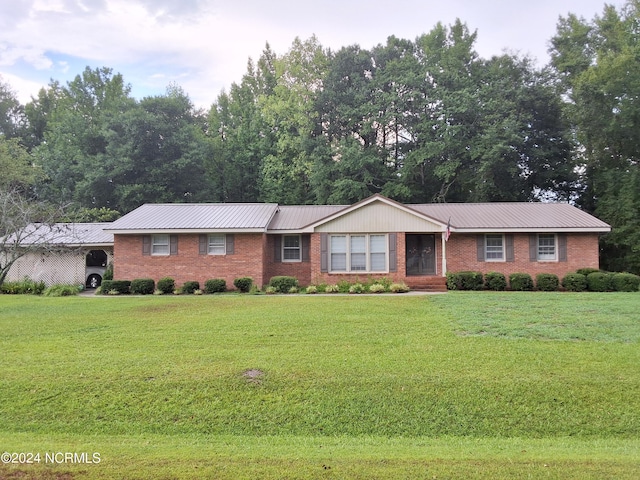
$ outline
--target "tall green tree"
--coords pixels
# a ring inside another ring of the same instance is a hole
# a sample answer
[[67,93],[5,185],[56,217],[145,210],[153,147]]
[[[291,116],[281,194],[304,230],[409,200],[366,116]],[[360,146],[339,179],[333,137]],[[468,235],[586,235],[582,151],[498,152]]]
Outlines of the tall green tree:
[[119,74],[114,74],[110,68],[102,68],[93,70],[87,67],[82,74],[77,76],[64,87],[52,81],[48,92],[40,92],[39,96],[30,110],[30,119],[33,123],[35,140],[40,133],[35,128],[42,128],[44,140],[34,151],[47,177],[47,182],[40,187],[41,199],[80,203],[86,206],[95,204],[93,197],[85,191],[81,193],[77,190],[87,177],[100,170],[102,155],[107,151],[107,125],[114,119],[135,106],[135,101],[130,96],[130,86],[124,83],[123,77]]
[[144,203],[159,202],[202,202],[211,200],[204,164],[211,151],[205,135],[206,117],[195,109],[190,99],[180,87],[170,86],[164,96],[146,97],[135,107],[111,119],[105,132],[105,150],[99,157],[99,163],[94,172],[78,183],[78,197],[87,200],[91,199],[94,207],[105,207],[122,212],[128,212]]
[[271,94],[261,97],[260,102],[260,110],[266,124],[266,134],[272,139],[271,150],[263,159],[261,172],[262,180],[260,196],[261,200],[269,202],[275,201],[287,204],[313,203],[313,194],[310,183],[313,158],[310,154],[313,143],[311,139],[318,115],[315,109],[315,98],[322,89],[328,65],[327,53],[315,36],[305,41],[296,38],[290,50],[283,56],[275,60],[275,85]]
[[563,88],[566,118],[571,122],[580,148],[575,152],[581,164],[583,190],[578,200],[582,206],[613,226],[613,231],[602,239],[603,256],[602,263],[606,269],[640,272],[640,172],[638,148],[640,141],[640,61],[640,30],[638,22],[640,15],[640,1],[630,0],[620,9],[610,5],[605,6],[603,13],[589,22],[572,15],[560,18],[551,49],[552,63]]

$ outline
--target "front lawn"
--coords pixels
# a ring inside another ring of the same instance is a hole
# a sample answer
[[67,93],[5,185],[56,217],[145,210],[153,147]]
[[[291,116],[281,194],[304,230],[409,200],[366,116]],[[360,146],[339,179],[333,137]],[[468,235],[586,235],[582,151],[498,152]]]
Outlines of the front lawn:
[[1,295],[0,451],[5,452],[69,452],[99,453],[100,463],[74,462],[0,465],[0,477],[27,478],[417,478],[637,478],[640,461],[640,319],[636,294],[481,293],[454,292],[438,296],[330,297],[223,296],[52,298]]

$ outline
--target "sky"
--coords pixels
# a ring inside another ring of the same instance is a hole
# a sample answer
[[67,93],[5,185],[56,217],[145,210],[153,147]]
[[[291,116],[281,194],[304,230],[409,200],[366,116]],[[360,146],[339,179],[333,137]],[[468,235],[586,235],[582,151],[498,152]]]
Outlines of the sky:
[[[233,82],[239,83],[246,70],[248,58],[258,60],[267,43],[277,55],[286,54],[296,37],[305,40],[315,34],[322,46],[334,50],[356,43],[366,49],[385,43],[389,35],[412,40],[429,31],[439,22],[449,26],[459,19],[472,31],[477,31],[476,51],[485,59],[506,52],[532,56],[542,66],[548,62],[549,41],[555,33],[559,17],[573,13],[590,21],[604,10],[605,0],[367,0],[328,0],[312,2],[301,0],[0,0],[0,81],[9,85],[22,103],[26,103],[53,79],[65,84],[87,68],[108,67],[122,74],[136,98],[164,94],[168,85],[179,84],[198,108],[209,108],[223,89],[228,90]],[[621,8],[625,0],[608,0],[608,4]]]

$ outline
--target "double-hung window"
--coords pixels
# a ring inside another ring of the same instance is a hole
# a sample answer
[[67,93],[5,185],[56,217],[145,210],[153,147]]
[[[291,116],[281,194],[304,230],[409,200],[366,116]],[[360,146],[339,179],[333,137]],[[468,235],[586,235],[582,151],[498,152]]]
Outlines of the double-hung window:
[[537,257],[539,261],[555,261],[557,257],[556,254],[556,238],[555,234],[539,234],[538,237],[537,253]]
[[282,261],[287,262],[298,262],[302,260],[301,249],[301,235],[284,235],[282,243]]
[[331,235],[329,244],[330,254],[330,260],[329,271],[334,272],[387,272],[388,242],[386,234],[353,234],[351,235]]
[[485,261],[502,261],[505,259],[504,252],[504,240],[502,235],[491,234],[485,236]]
[[225,234],[209,234],[208,237],[208,247],[207,252],[211,255],[223,255],[226,253],[226,249]]
[[151,255],[170,255],[170,236],[167,234],[157,234],[151,236]]

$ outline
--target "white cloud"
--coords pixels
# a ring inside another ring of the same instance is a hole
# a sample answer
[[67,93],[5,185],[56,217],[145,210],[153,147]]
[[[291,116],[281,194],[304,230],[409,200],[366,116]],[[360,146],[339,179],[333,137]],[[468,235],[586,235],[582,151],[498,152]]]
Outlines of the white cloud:
[[[93,68],[105,66],[123,74],[126,81],[143,94],[161,94],[170,82],[177,81],[198,105],[208,107],[221,90],[240,80],[245,71],[248,58],[258,59],[267,41],[278,55],[285,54],[296,36],[305,39],[315,33],[322,45],[334,49],[356,43],[367,49],[384,42],[389,35],[412,39],[431,30],[438,20],[447,26],[459,18],[473,30],[478,30],[477,50],[485,58],[506,49],[536,56],[542,64],[547,61],[547,42],[554,33],[558,16],[571,11],[590,19],[604,8],[604,0],[543,0],[533,3],[509,0],[397,0],[391,4],[378,0],[326,0],[320,3],[301,0],[241,0],[234,2],[207,0],[21,0],[17,2],[0,2],[0,67],[8,80],[8,72],[33,84],[45,73],[63,82],[81,72],[86,64]],[[613,4],[620,6],[625,0],[613,0]]]

